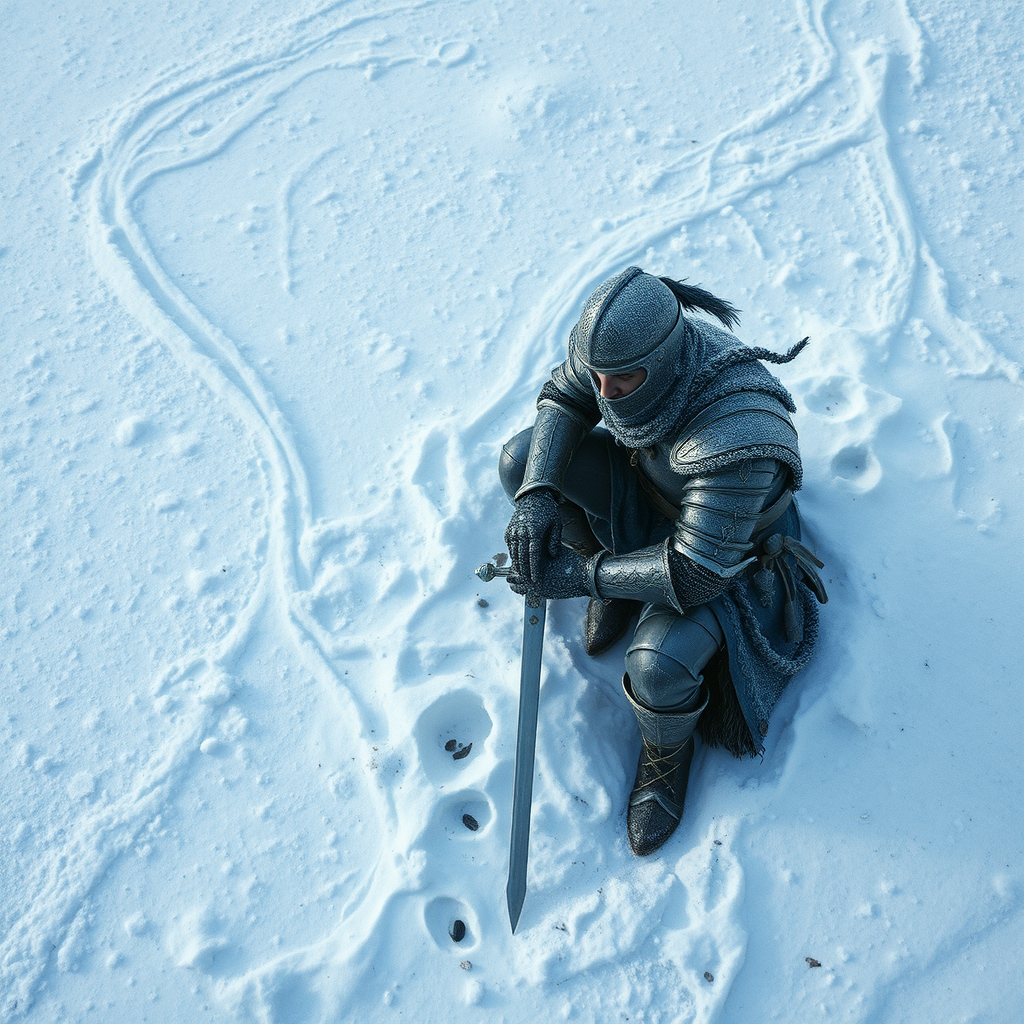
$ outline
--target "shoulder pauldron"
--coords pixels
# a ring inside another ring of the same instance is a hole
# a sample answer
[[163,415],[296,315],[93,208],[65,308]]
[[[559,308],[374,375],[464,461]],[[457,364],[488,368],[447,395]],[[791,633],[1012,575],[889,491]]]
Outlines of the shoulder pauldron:
[[799,486],[801,473],[797,434],[785,406],[777,398],[758,392],[739,392],[718,400],[699,413],[685,425],[670,454],[670,465],[675,472],[687,476],[708,472],[750,458],[772,457],[789,466],[793,473],[795,486]]

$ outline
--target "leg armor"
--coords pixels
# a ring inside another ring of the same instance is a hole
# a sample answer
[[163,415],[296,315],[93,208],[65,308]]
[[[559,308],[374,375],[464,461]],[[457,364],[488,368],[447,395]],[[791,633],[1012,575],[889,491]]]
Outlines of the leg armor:
[[706,605],[689,608],[683,616],[661,605],[648,604],[644,609],[633,639],[626,653],[626,670],[632,685],[633,692],[639,703],[652,710],[675,712],[689,710],[699,696],[703,669],[712,656],[724,644],[724,636],[715,615]]

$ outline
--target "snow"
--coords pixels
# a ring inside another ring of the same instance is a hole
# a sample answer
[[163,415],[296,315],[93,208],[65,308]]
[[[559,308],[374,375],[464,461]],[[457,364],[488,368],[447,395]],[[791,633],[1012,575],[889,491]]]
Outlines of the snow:
[[[600,1],[572,4],[219,2],[213,7],[20,3],[8,4],[0,52],[2,400],[0,407],[5,596],[0,828],[0,1016],[9,1021],[234,1021],[465,1020],[999,1022],[1024,1020],[1024,817],[1020,789],[1022,468],[1021,109],[1024,27],[1015,4],[820,0],[773,5]],[[592,287],[630,263],[704,285],[745,310],[741,338],[781,350],[808,334],[813,344],[779,374],[794,393],[807,473],[800,504],[829,585],[821,652],[776,708],[763,761],[698,748],[683,826],[659,854],[639,861],[627,849],[623,817],[639,739],[620,687],[623,645],[594,661],[582,653],[579,600],[552,605],[547,629],[528,895],[517,935],[509,934],[504,898],[522,602],[472,571],[500,550],[508,510],[494,471],[501,442],[530,421],[533,401]]]

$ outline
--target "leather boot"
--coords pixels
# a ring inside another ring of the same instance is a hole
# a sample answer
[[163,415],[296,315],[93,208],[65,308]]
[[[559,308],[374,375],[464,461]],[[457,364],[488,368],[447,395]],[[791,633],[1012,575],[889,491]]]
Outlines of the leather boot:
[[584,644],[587,655],[596,656],[608,650],[626,634],[632,617],[639,612],[642,603],[632,600],[591,598],[588,603],[584,626]]
[[640,703],[632,691],[628,676],[623,677],[623,688],[638,719],[642,741],[636,776],[627,811],[627,831],[632,851],[639,856],[648,855],[663,845],[681,821],[694,745],[693,735],[698,719],[708,703],[708,691],[703,686],[693,707],[687,710],[655,711]]

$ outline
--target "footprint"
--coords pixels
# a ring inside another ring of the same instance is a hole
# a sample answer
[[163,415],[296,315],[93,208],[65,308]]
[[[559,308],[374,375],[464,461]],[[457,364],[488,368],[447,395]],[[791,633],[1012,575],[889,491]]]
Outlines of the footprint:
[[477,945],[479,932],[475,915],[467,905],[456,899],[449,897],[439,896],[430,901],[424,909],[424,921],[428,931],[439,948],[459,954],[473,949]]
[[831,460],[830,468],[837,482],[845,489],[864,494],[875,487],[880,482],[882,475],[881,465],[869,447],[861,444],[853,444],[840,449]]
[[855,394],[855,383],[851,378],[840,375],[833,375],[819,382],[803,396],[803,403],[807,408],[821,416],[836,420],[844,420],[859,411],[863,405],[863,397]]
[[943,421],[941,427],[947,440],[949,453],[950,471],[954,482],[952,498],[957,519],[972,524],[981,532],[988,532],[1001,523],[1004,515],[1001,503],[993,493],[999,491],[990,480],[989,460],[979,442],[979,435],[963,420],[950,418]]
[[471,764],[476,762],[492,729],[492,721],[478,695],[466,689],[459,689],[444,695],[422,712],[414,728],[419,757],[425,773],[434,784],[441,786],[450,781]]
[[198,971],[212,977],[219,977],[240,973],[245,967],[245,955],[242,949],[233,939],[233,923],[207,905],[203,905],[187,912],[175,921],[168,931],[167,944],[176,966]]
[[465,41],[457,40],[442,43],[437,52],[437,60],[446,67],[454,67],[469,59],[473,52],[473,46]]
[[691,1020],[710,1020],[727,994],[745,958],[747,939],[739,924],[737,913],[743,894],[743,875],[738,861],[728,844],[708,839],[693,846],[676,864],[675,878],[663,911],[658,931],[660,955],[675,968],[677,989],[688,996],[693,1005]]
[[682,930],[690,926],[691,920],[688,902],[688,893],[681,882],[676,877],[672,882],[661,914],[660,927],[670,932]]
[[322,1019],[322,1000],[313,987],[313,979],[304,973],[283,967],[261,977],[260,992],[263,1013],[266,1019],[273,1024],[284,1024],[289,1021],[306,1021]]
[[466,790],[452,796],[439,806],[436,817],[437,824],[452,838],[463,839],[471,839],[485,831],[493,818],[492,806],[484,794],[475,790]]

